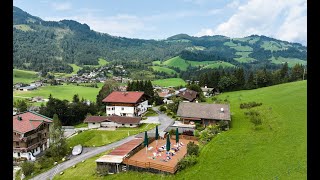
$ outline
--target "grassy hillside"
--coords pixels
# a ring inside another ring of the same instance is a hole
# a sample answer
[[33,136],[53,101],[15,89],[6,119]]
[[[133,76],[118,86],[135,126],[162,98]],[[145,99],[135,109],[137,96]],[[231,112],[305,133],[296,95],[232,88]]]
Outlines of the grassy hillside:
[[151,66],[151,68],[155,71],[164,72],[168,74],[177,74],[177,72],[169,68],[157,66]]
[[164,79],[156,80],[152,81],[152,84],[155,85],[163,86],[164,87],[172,86],[176,87],[174,86],[186,85],[186,83],[183,79],[179,78],[167,78],[169,79]]
[[73,69],[72,75],[73,74],[77,74],[77,72],[82,68],[80,67],[75,64],[69,64]]
[[273,56],[270,60],[273,62],[271,63],[278,64],[282,64],[286,62],[287,62],[289,67],[293,67],[295,64],[299,64],[306,65],[307,63],[307,61],[304,61],[300,59],[294,58],[288,58],[278,57],[277,59],[274,57]]
[[39,79],[37,73],[38,72],[32,71],[23,70],[13,69],[13,83],[30,83],[34,81]]
[[255,61],[257,61],[253,58],[249,57],[249,54],[252,52],[236,52],[235,54],[240,56],[242,57],[235,58],[233,59],[242,63],[243,63]]
[[187,61],[183,59],[178,56],[167,60],[163,62],[163,64],[168,66],[171,67],[169,66],[173,67],[176,67],[180,69],[185,71],[187,69],[188,65]]
[[[112,175],[112,179],[197,179],[204,179],[210,177],[217,179],[306,179],[306,148],[306,110],[306,81],[300,81],[260,89],[225,93],[217,97],[223,99],[227,98],[230,102],[232,117],[232,129],[226,132],[221,133],[202,149],[200,155],[198,164],[174,175],[167,176],[149,173],[133,172],[123,173]],[[263,102],[262,106],[255,108],[261,111],[264,118],[261,130],[254,130],[251,123],[244,115],[245,110],[239,108],[240,103],[250,101]],[[96,176],[92,176],[93,179],[101,179]]]

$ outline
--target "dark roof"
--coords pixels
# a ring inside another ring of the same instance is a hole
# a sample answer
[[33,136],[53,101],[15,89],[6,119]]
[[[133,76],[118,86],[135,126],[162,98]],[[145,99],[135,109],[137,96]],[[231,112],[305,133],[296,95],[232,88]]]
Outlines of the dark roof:
[[[206,119],[226,120],[231,120],[229,104],[208,104],[200,103],[180,102],[177,113],[178,116],[183,117],[201,118]],[[221,108],[223,108],[224,112],[221,112]]]
[[112,93],[108,95],[105,99],[102,100],[102,102],[111,102],[128,103],[137,103],[139,100],[144,94],[144,92],[138,92],[128,91],[124,92],[120,91],[113,91]]
[[177,95],[185,99],[186,99],[191,102],[192,101],[196,99],[198,93],[195,91],[187,89],[188,90],[183,91],[178,93]]
[[91,122],[100,122],[109,121],[114,122],[120,124],[139,124],[141,120],[141,117],[133,117],[121,116],[114,115],[110,116],[89,116],[83,121],[88,123]]
[[143,139],[141,138],[137,139],[134,139],[130,141],[119,146],[109,153],[108,155],[111,155],[124,156],[131,152],[133,149],[140,145],[143,141]]
[[[13,131],[24,133],[31,131],[38,128],[42,123],[51,123],[52,121],[52,119],[34,112],[30,111],[25,111],[27,112],[20,113],[18,114],[13,116]],[[18,118],[19,116],[19,120]]]

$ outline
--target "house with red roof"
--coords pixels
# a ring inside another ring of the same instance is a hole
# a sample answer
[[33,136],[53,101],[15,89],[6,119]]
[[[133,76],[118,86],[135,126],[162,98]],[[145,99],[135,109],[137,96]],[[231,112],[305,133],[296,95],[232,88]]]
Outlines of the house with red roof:
[[148,103],[147,96],[143,93],[145,92],[132,91],[128,91],[124,92],[120,91],[114,91],[106,97],[102,102],[104,102],[107,104],[106,107],[106,112],[107,116],[115,115],[122,116],[130,116],[128,117],[140,116],[145,112],[146,112],[148,107]]
[[35,160],[34,156],[45,150],[49,147],[49,127],[52,122],[52,119],[34,112],[30,111],[25,111],[27,112],[20,113],[13,116],[13,157],[18,158],[24,157],[30,160]]
[[84,123],[88,123],[88,127],[89,129],[96,128],[101,128],[99,127],[105,128],[109,128],[128,127],[135,127],[139,126],[141,119],[141,117],[134,117],[122,116],[113,115],[109,116],[87,116],[85,120],[84,119]]

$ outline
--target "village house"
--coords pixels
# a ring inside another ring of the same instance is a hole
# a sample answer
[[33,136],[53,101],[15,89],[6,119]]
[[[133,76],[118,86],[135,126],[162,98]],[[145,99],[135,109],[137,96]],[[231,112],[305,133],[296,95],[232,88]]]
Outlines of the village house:
[[49,127],[51,122],[52,124],[52,119],[36,113],[31,111],[20,113],[13,116],[13,157],[18,158],[24,157],[30,160],[35,160],[35,156],[49,147]]
[[181,91],[176,95],[180,97],[185,101],[183,102],[194,102],[198,96],[198,93],[195,91],[188,89],[186,89]]
[[88,127],[89,129],[96,128],[101,128],[99,127],[105,128],[109,128],[128,127],[136,127],[140,125],[141,117],[130,117],[113,115],[111,116],[88,116],[84,121],[84,123],[88,123]]
[[214,93],[214,88],[209,88],[206,86],[202,87],[201,88],[201,89],[205,97],[209,97],[213,95]]
[[135,91],[137,92],[129,91],[124,92],[118,91],[114,91],[110,94],[104,99],[101,101],[107,103],[106,108],[106,112],[107,116],[115,115],[122,116],[130,116],[128,117],[141,116],[145,111],[146,113],[148,106],[149,108],[147,97],[144,93],[145,92],[141,92]]
[[218,123],[220,121],[225,121],[229,126],[230,120],[231,122],[230,108],[228,104],[211,104],[193,103],[189,103],[181,102],[178,107],[177,116],[179,116],[184,124],[189,124],[198,123],[204,126],[205,126]]
[[37,89],[37,87],[35,86],[27,86],[23,87],[20,87],[19,90],[22,91],[29,91]]

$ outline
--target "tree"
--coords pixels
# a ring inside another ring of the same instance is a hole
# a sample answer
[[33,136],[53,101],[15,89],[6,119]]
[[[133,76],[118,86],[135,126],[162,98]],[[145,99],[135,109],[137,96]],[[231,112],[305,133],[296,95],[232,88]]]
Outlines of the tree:
[[76,103],[80,101],[78,93],[77,95],[76,93],[73,97],[73,101],[71,102]]
[[303,76],[304,70],[303,66],[301,64],[297,64],[292,68],[291,72],[290,81],[302,80]]
[[289,67],[288,69],[288,64],[289,63],[285,62],[281,69],[280,74],[280,76],[282,80],[282,82],[288,82],[288,78],[289,76],[288,71]]
[[193,142],[189,142],[187,145],[187,154],[189,155],[193,155],[198,156],[199,154],[199,146],[192,141]]
[[17,99],[19,100],[14,101],[13,106],[17,108],[18,112],[22,112],[27,111],[27,110],[30,105],[27,104],[26,100],[22,99],[21,100]]
[[113,80],[106,80],[103,86],[99,92],[96,98],[96,103],[98,107],[98,108],[100,111],[104,111],[105,110],[105,106],[102,101],[102,100],[108,96],[111,92],[119,90],[119,83]]
[[32,162],[26,161],[22,163],[21,166],[23,174],[26,176],[30,175],[34,170],[34,163]]
[[65,139],[63,135],[64,132],[62,128],[61,123],[59,119],[57,114],[54,114],[52,123],[49,128],[50,142],[50,146],[48,150],[46,152],[46,156],[52,157],[56,159],[56,160],[61,158],[61,157],[65,156],[68,150],[67,145]]

